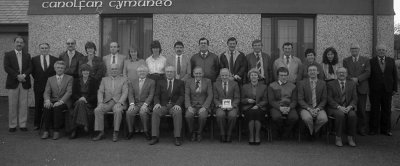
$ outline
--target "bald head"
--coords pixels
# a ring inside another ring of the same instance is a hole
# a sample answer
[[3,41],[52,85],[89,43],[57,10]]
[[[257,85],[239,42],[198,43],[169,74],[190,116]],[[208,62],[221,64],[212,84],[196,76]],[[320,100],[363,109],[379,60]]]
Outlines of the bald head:
[[378,56],[381,57],[386,56],[387,52],[387,47],[386,46],[382,44],[378,44],[376,47],[376,51]]
[[70,52],[71,51],[75,50],[76,44],[76,43],[75,39],[69,38],[69,40],[68,38],[66,42],[67,48]]
[[228,81],[229,77],[230,79],[230,72],[228,68],[224,68],[220,70],[220,74],[221,80],[225,82]]

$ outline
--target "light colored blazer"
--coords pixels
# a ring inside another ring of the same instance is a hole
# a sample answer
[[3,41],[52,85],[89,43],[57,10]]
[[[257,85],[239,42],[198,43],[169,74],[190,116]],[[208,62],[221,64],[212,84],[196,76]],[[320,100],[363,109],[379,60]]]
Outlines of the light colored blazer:
[[[191,74],[190,57],[187,55],[181,55],[181,67],[180,76],[176,75],[176,79],[180,79],[180,80],[184,81],[188,80],[191,76]],[[176,61],[176,55],[174,54],[172,55],[168,55],[166,56],[167,60],[167,66],[175,66],[173,67],[177,68]]]
[[70,99],[72,93],[73,77],[68,75],[64,74],[61,82],[61,86],[59,87],[57,83],[57,79],[56,76],[49,77],[46,84],[45,91],[43,95],[44,101],[50,100],[52,103],[55,102],[62,100],[68,107],[69,108],[71,108],[72,102]]
[[201,88],[200,92],[196,92],[196,83],[194,78],[188,79],[185,85],[185,107],[187,108],[191,106],[193,107],[196,106],[200,106],[205,108],[208,109],[213,99],[213,94],[211,80],[206,78],[202,78],[200,88]]
[[139,89],[139,78],[137,78],[130,82],[129,83],[129,103],[136,103],[134,104],[139,106],[143,105],[145,103],[149,105],[152,103],[154,95],[155,89],[155,81],[151,79],[147,78],[145,80],[142,88],[142,92],[140,94]]
[[[117,56],[117,65],[121,75],[122,75],[124,67],[124,62],[127,58],[126,56],[118,53],[116,54]],[[111,54],[108,55],[103,57],[103,61],[106,66],[107,72],[106,71],[106,76],[110,76],[111,66]]]
[[114,91],[112,88],[112,78],[113,77],[109,76],[107,77],[103,77],[99,87],[98,94],[98,103],[106,103],[110,101],[110,100],[114,100],[115,102],[119,102],[123,104],[123,106],[126,106],[126,101],[128,94],[128,90],[127,79],[126,77],[118,76],[115,78],[114,87]]
[[286,59],[282,56],[275,60],[273,66],[273,74],[276,82],[278,79],[276,78],[278,78],[276,73],[277,69],[281,67],[285,67],[288,68],[289,72],[289,76],[288,80],[293,83],[295,83],[298,81],[300,81],[301,77],[300,75],[302,70],[302,63],[300,59],[299,58],[292,55],[292,57],[289,63],[289,66],[286,65]]

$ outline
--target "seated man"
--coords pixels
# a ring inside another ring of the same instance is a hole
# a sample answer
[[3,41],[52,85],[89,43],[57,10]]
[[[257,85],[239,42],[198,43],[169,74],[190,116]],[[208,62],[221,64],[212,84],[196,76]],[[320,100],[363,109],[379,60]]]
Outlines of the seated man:
[[285,67],[280,67],[277,71],[278,80],[270,84],[268,88],[268,99],[271,106],[270,113],[272,118],[273,124],[273,129],[281,136],[288,137],[292,130],[298,119],[298,115],[296,110],[297,100],[297,89],[295,84],[288,82],[289,70]]
[[153,139],[150,143],[151,146],[159,142],[159,135],[160,117],[168,113],[172,115],[174,125],[174,129],[175,145],[180,147],[181,141],[180,136],[181,138],[182,120],[182,109],[181,107],[184,101],[184,81],[177,79],[175,79],[175,75],[176,71],[174,66],[167,66],[165,69],[166,79],[158,80],[157,82],[155,95],[154,100],[155,105],[153,109],[152,118],[152,135]]
[[49,137],[49,131],[51,127],[54,131],[53,135],[53,139],[56,140],[59,138],[59,131],[64,121],[64,117],[63,112],[71,107],[71,103],[70,98],[72,94],[73,77],[68,75],[64,74],[65,69],[65,65],[63,61],[58,61],[54,64],[54,68],[56,72],[56,75],[48,78],[43,96],[44,100],[44,112],[43,119],[45,130],[41,138],[45,139]]
[[126,109],[126,101],[128,93],[127,79],[119,75],[119,69],[117,65],[111,65],[111,69],[110,76],[104,77],[101,82],[99,87],[98,94],[98,106],[94,109],[95,117],[95,123],[94,130],[100,132],[97,136],[93,138],[93,142],[102,139],[104,136],[104,114],[111,111],[114,113],[114,125],[113,140],[115,143],[118,139],[118,134],[122,117],[123,110]]
[[[240,90],[238,85],[236,81],[230,80],[230,73],[228,68],[224,68],[220,70],[220,75],[221,79],[217,79],[213,86],[214,94],[213,92],[214,98],[214,103],[217,108],[216,111],[216,117],[218,125],[220,129],[220,142],[231,142],[232,131],[235,125],[238,111],[238,105],[240,101]],[[224,99],[229,99],[232,107],[225,108],[222,103]],[[226,132],[225,130],[226,126],[226,119],[228,127]]]
[[[185,106],[187,109],[185,116],[188,126],[189,132],[192,133],[191,142],[196,140],[200,142],[202,138],[202,131],[206,122],[208,114],[210,110],[210,105],[212,101],[212,87],[211,80],[203,77],[203,69],[200,67],[196,67],[193,71],[194,78],[187,80],[185,87]],[[194,116],[198,114],[199,123],[199,127],[198,132],[194,132]]]
[[323,125],[328,121],[326,113],[324,110],[327,102],[327,90],[326,85],[324,81],[318,79],[318,69],[316,65],[312,64],[307,67],[307,69],[309,78],[307,78],[301,81],[298,86],[298,102],[301,108],[300,111],[300,115],[302,119],[308,127],[310,134],[310,140],[314,140],[316,134]]
[[331,81],[327,84],[328,94],[328,108],[327,110],[329,115],[335,117],[336,144],[339,148],[343,146],[342,141],[343,126],[345,126],[347,130],[348,136],[348,142],[350,146],[355,147],[356,145],[353,139],[356,131],[357,119],[356,113],[357,99],[357,91],[356,84],[351,80],[347,79],[347,69],[343,67],[339,67],[337,70],[338,80]]
[[129,107],[126,114],[126,119],[128,127],[129,132],[128,139],[132,138],[133,134],[133,127],[135,123],[135,116],[139,113],[142,123],[144,131],[144,135],[147,140],[150,140],[151,138],[149,131],[148,122],[150,110],[150,106],[153,100],[155,88],[155,81],[151,79],[146,78],[149,72],[149,70],[146,66],[142,65],[137,68],[137,71],[139,78],[137,78],[131,82],[129,84]]

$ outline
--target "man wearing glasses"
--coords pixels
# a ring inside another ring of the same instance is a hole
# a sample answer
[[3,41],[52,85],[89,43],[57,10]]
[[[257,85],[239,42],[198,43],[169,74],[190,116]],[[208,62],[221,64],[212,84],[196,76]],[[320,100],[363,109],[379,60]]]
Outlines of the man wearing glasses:
[[76,42],[75,40],[70,38],[71,39],[67,39],[66,45],[67,43],[67,51],[63,52],[59,55],[59,59],[65,62],[65,74],[72,76],[73,76],[74,79],[78,79],[79,77],[79,66],[80,66],[79,62],[80,60],[84,55],[76,50]]

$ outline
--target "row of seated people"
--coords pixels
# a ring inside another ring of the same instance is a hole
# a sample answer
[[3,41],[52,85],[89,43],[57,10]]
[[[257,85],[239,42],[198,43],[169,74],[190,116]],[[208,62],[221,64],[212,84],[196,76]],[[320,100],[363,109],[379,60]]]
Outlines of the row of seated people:
[[[231,142],[233,129],[240,110],[248,122],[249,138],[249,144],[257,145],[261,142],[260,135],[261,123],[267,113],[271,116],[275,130],[286,137],[298,120],[298,114],[308,127],[311,137],[315,135],[328,120],[326,111],[336,118],[336,146],[343,146],[341,141],[343,125],[347,124],[349,133],[348,140],[350,146],[356,146],[353,138],[355,133],[356,123],[356,110],[357,97],[355,83],[347,79],[347,69],[342,67],[337,69],[338,79],[327,83],[318,79],[318,71],[317,66],[312,64],[307,67],[309,77],[295,84],[288,81],[289,70],[283,66],[277,70],[278,81],[274,82],[267,86],[259,81],[260,75],[259,70],[251,69],[248,73],[250,83],[246,84],[241,87],[231,77],[230,70],[226,68],[220,69],[220,78],[212,84],[211,80],[203,77],[203,69],[199,67],[194,68],[193,73],[194,78],[190,79],[185,82],[175,79],[175,69],[172,65],[165,68],[166,78],[155,81],[147,78],[148,70],[147,66],[140,66],[137,70],[139,78],[128,82],[127,78],[120,75],[118,67],[114,65],[111,66],[110,76],[102,78],[100,85],[90,77],[90,65],[84,65],[80,68],[82,77],[74,81],[72,77],[64,74],[65,65],[63,61],[57,61],[54,65],[56,75],[48,79],[44,95],[44,106],[43,125],[44,131],[41,138],[45,139],[49,137],[51,128],[53,132],[53,140],[60,137],[59,131],[63,125],[63,112],[67,109],[72,119],[72,127],[71,138],[75,138],[78,126],[82,126],[88,132],[90,123],[89,119],[94,107],[94,130],[99,133],[92,140],[96,141],[104,138],[104,114],[112,111],[114,115],[114,129],[112,141],[117,141],[124,110],[126,110],[126,121],[129,133],[127,137],[132,139],[135,116],[140,115],[145,137],[150,141],[151,146],[159,142],[159,135],[160,117],[167,114],[173,115],[175,145],[181,145],[182,115],[185,117],[192,141],[201,141],[204,127],[209,114],[214,113],[220,130],[220,142]],[[194,123],[195,116],[198,116],[198,128],[195,130]],[[151,130],[147,123],[151,115]]]

